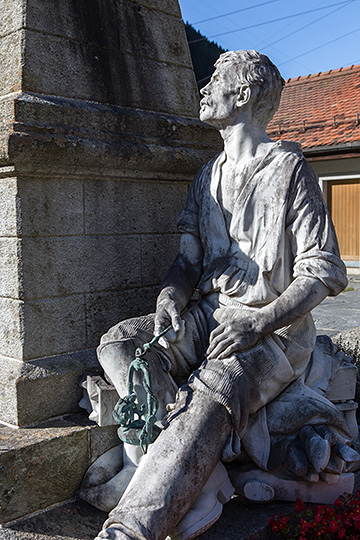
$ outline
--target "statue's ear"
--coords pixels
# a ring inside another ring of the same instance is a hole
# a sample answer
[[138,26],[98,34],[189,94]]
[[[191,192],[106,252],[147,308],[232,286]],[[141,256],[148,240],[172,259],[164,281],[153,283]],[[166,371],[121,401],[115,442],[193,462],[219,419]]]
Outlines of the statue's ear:
[[251,97],[252,93],[250,86],[246,83],[242,83],[239,89],[239,90],[236,102],[237,106],[240,107],[244,105],[249,102]]

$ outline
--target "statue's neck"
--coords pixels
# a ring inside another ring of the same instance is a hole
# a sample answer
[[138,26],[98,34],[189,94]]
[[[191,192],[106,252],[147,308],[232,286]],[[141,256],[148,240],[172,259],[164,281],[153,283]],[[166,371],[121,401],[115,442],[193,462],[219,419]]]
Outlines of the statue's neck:
[[220,130],[220,133],[224,141],[224,150],[227,160],[236,164],[240,164],[242,162],[246,162],[256,157],[260,157],[264,152],[267,144],[272,142],[270,138],[266,134],[265,130],[253,124],[243,123],[239,123],[235,125],[228,126],[224,129]]

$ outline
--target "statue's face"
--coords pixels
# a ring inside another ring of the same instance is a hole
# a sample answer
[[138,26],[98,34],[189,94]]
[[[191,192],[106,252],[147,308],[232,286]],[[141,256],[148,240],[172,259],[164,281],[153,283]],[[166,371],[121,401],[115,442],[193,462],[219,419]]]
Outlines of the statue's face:
[[238,92],[229,89],[234,88],[233,80],[233,76],[226,65],[219,65],[214,72],[209,83],[203,88],[200,91],[203,96],[200,102],[200,119],[220,129],[231,123],[231,120],[238,114],[237,99]]

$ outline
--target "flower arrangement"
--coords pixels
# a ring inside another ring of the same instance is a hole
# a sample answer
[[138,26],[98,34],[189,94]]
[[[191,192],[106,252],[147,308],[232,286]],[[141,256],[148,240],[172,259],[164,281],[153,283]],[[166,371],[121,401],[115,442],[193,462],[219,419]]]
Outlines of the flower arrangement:
[[320,538],[328,540],[335,539],[360,540],[360,495],[358,489],[354,495],[345,494],[335,501],[334,505],[320,505],[316,506],[312,505],[307,506],[299,499],[296,500],[294,511],[286,515],[281,514],[271,517],[269,521],[269,525],[272,531],[279,539],[300,540],[310,540]]

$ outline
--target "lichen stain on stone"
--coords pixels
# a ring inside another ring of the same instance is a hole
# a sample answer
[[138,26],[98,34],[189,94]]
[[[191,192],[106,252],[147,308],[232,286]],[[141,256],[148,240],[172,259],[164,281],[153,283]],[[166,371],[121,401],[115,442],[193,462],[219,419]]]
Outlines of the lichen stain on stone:
[[[147,78],[147,73],[143,71],[146,63],[137,59],[150,55],[156,58],[158,46],[152,35],[151,28],[146,23],[146,19],[143,14],[144,9],[133,4],[125,6],[122,10],[120,19],[115,2],[106,2],[106,7],[99,0],[90,0],[85,1],[72,0],[70,7],[73,11],[78,33],[82,40],[93,48],[92,56],[97,57],[94,71],[88,73],[89,83],[97,93],[100,78],[107,102],[129,106],[134,104],[152,103],[154,98],[148,84],[144,84]],[[159,78],[155,71],[151,69],[151,77]],[[116,50],[115,54],[107,54],[108,50]],[[131,42],[126,40],[126,36],[132,35]],[[151,85],[152,89],[156,85],[153,81]],[[84,50],[87,56],[88,46]],[[88,63],[84,57],[84,64]]]

